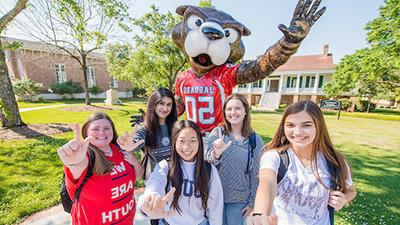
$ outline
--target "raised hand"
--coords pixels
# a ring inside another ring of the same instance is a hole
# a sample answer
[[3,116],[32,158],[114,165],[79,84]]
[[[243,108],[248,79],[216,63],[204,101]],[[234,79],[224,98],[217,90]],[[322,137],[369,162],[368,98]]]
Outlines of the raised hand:
[[128,134],[128,132],[125,132],[123,136],[118,137],[117,142],[120,147],[124,150],[129,152],[134,150],[142,144],[144,143],[144,140],[141,140],[135,143],[133,140],[134,135],[136,130],[134,128],[131,134]]
[[313,4],[310,10],[310,6],[313,0],[306,0],[306,2],[303,0],[299,0],[295,10],[289,28],[282,24],[281,23],[278,27],[283,33],[287,41],[294,43],[298,43],[302,41],[306,37],[310,30],[312,25],[318,20],[325,11],[327,7],[323,7],[318,11],[316,12],[320,4],[321,0],[316,0]]
[[174,187],[164,196],[150,195],[146,196],[143,203],[141,207],[142,212],[143,212],[149,217],[153,219],[162,218],[164,218],[170,216],[172,211],[164,211],[164,208],[168,202],[172,200],[174,196],[175,189]]
[[265,214],[259,214],[255,215],[247,217],[247,225],[277,225],[277,223],[278,219],[276,215],[268,216]]
[[218,129],[218,136],[219,138],[213,142],[212,147],[212,148],[214,152],[214,157],[218,159],[219,159],[221,155],[232,143],[232,141],[230,141],[227,143],[224,142],[222,134],[222,130],[220,129]]
[[347,201],[344,194],[342,192],[338,191],[331,191],[330,194],[329,202],[328,204],[336,210],[340,210],[341,209],[346,205]]
[[66,166],[70,167],[75,166],[83,162],[86,157],[86,155],[89,144],[93,139],[92,137],[87,137],[82,143],[82,141],[80,133],[80,127],[78,124],[74,124],[73,128],[74,134],[74,139],[71,140],[66,144],[59,148],[57,152],[61,160]]

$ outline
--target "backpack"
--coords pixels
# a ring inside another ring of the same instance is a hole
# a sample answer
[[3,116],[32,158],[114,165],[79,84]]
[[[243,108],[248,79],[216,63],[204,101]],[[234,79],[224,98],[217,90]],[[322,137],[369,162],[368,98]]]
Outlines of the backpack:
[[60,193],[61,201],[63,208],[65,212],[70,213],[72,208],[73,204],[79,200],[80,194],[84,185],[87,181],[93,174],[93,170],[95,161],[95,156],[94,152],[90,151],[88,151],[89,158],[89,163],[88,168],[82,183],[81,184],[78,188],[75,193],[74,200],[72,200],[68,194],[65,183],[65,174],[63,174],[63,178],[61,184],[61,189]]
[[[288,169],[289,163],[289,157],[286,149],[285,151],[283,151],[279,152],[280,162],[280,163],[277,176],[277,184],[281,181]],[[329,161],[327,161],[328,168],[330,175],[336,179],[338,179],[339,172],[337,168],[332,165],[331,165]],[[328,205],[329,218],[330,222],[331,225],[334,225],[334,208]],[[330,188],[334,190],[335,190],[337,186],[335,182],[331,182],[331,184]]]

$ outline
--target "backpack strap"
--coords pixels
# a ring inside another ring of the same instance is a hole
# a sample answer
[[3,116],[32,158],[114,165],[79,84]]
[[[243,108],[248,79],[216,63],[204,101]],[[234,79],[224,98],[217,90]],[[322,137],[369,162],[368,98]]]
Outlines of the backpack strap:
[[282,180],[288,169],[289,163],[289,157],[287,151],[288,150],[286,150],[279,152],[280,162],[280,163],[277,176],[277,183],[278,183]]
[[247,163],[246,167],[245,174],[249,174],[252,170],[253,164],[254,150],[256,147],[256,133],[254,132],[252,132],[249,137],[249,148],[248,152]]
[[88,151],[89,159],[89,163],[87,171],[83,180],[81,184],[78,188],[75,193],[74,200],[74,202],[78,202],[82,189],[84,185],[87,181],[93,174],[93,170],[95,162],[95,153],[92,151]]
[[[333,165],[327,160],[326,161],[327,165],[331,178],[333,178],[330,183],[330,187],[332,190],[336,190],[337,186],[336,182],[339,178],[339,173],[340,175],[339,169]],[[328,203],[328,208],[330,224],[333,225],[334,225],[334,213],[335,211],[333,207],[331,207]]]
[[[211,169],[212,171],[211,163],[210,163],[206,161],[204,161],[206,166],[207,174],[208,172],[209,180],[207,181],[210,181],[211,177]],[[168,193],[169,189],[170,182],[169,177],[169,173],[170,163],[168,160],[168,167],[167,182],[165,188],[165,193]],[[207,209],[204,209],[203,217],[204,216],[207,220],[208,218],[207,213]]]

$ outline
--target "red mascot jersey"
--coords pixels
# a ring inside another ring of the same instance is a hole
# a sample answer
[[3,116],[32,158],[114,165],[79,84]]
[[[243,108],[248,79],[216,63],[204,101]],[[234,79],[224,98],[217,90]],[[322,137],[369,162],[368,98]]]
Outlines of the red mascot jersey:
[[196,74],[190,69],[185,71],[177,78],[175,86],[176,90],[176,95],[181,97],[185,105],[185,108],[187,119],[196,123],[200,128],[202,132],[211,132],[214,127],[223,122],[223,116],[222,107],[227,96],[231,95],[232,91],[236,84],[235,74],[239,64],[235,65],[229,64],[224,64],[213,69],[209,72],[200,77],[196,77]]
[[[123,160],[123,156],[114,145],[112,145],[113,156],[107,158],[115,164],[112,172],[102,176],[100,176],[94,173],[87,181],[82,189],[78,203],[74,203],[71,211],[72,223],[74,225],[81,225],[85,224],[96,225],[105,224],[132,225],[134,219],[136,203],[134,197],[135,172],[131,165],[127,162]],[[76,190],[82,182],[85,174],[86,174],[86,169],[78,180],[74,180],[73,176],[68,168],[64,167],[66,185],[69,196],[70,196],[72,200]]]

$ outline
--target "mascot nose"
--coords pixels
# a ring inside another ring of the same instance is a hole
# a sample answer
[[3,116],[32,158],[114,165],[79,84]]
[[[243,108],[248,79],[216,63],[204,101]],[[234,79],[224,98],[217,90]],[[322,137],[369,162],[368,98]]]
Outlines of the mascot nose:
[[213,40],[222,39],[220,38],[224,37],[224,33],[217,29],[210,27],[203,27],[202,30],[202,32],[206,35],[208,39]]

